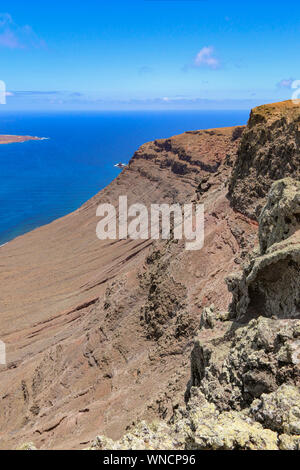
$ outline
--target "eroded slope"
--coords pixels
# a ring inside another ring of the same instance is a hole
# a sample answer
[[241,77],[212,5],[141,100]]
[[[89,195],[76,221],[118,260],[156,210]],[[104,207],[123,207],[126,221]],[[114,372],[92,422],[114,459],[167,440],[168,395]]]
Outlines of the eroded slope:
[[[1,404],[0,427],[0,448],[13,448],[26,441],[33,441],[41,448],[70,448],[86,446],[100,431],[114,438],[119,437],[130,423],[141,419],[168,418],[173,412],[173,407],[183,401],[183,390],[188,379],[188,366],[193,336],[199,322],[202,308],[214,302],[218,309],[226,309],[230,298],[224,278],[238,266],[254,243],[257,225],[232,210],[226,197],[228,181],[239,143],[241,129],[232,128],[188,133],[168,139],[146,144],[136,153],[129,165],[113,183],[74,213],[25,235],[0,248],[0,324],[1,338],[8,346],[8,367],[0,366],[0,394]],[[100,202],[110,202],[117,206],[119,195],[128,195],[129,202],[149,203],[204,201],[206,213],[206,237],[204,249],[199,252],[185,252],[183,243],[122,240],[101,242],[96,237],[96,208]]]

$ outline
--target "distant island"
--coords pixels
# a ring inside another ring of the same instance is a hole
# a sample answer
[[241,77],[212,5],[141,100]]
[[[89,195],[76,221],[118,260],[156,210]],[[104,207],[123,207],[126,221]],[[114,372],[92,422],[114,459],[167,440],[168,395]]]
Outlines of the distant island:
[[23,143],[21,142],[23,142],[31,140],[44,140],[45,138],[36,137],[30,136],[24,136],[6,135],[0,135],[0,144]]

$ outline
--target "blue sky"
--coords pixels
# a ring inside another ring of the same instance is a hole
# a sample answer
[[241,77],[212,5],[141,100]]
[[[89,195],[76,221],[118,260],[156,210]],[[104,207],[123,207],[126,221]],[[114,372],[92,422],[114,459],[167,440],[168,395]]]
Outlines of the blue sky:
[[260,1],[244,2],[238,1],[162,0],[60,1],[43,2],[14,0],[13,2],[1,2],[0,35],[1,79],[7,84],[7,109],[43,109],[48,110],[83,109],[91,110],[104,109],[245,109],[258,104],[292,98],[291,82],[300,78],[299,48],[300,44],[300,6],[298,2]]

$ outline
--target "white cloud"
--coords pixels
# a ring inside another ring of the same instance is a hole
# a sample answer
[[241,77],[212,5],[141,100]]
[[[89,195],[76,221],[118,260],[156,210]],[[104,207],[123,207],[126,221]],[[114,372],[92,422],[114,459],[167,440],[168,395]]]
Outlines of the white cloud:
[[200,50],[195,58],[194,63],[194,65],[198,67],[202,66],[206,66],[210,68],[214,69],[218,68],[220,64],[218,59],[214,56],[214,48],[211,46],[205,46]]
[[0,13],[0,47],[12,49],[24,49],[28,47],[42,47],[46,44],[37,36],[29,25],[20,26],[16,24],[13,20],[11,15],[7,13]]

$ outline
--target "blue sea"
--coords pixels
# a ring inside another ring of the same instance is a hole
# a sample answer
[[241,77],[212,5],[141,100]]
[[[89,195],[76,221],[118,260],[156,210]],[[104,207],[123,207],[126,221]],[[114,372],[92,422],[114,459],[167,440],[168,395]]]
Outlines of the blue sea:
[[86,112],[50,114],[30,113],[8,113],[1,110],[0,119],[0,134],[29,135],[49,138],[49,140],[35,141],[0,146],[0,246],[13,238],[75,210],[83,203],[110,183],[118,174],[120,170],[114,167],[115,163],[122,162],[127,163],[135,151],[141,144],[155,139],[168,137],[190,130],[238,125],[247,123],[249,111],[218,111],[106,112],[90,113]]

